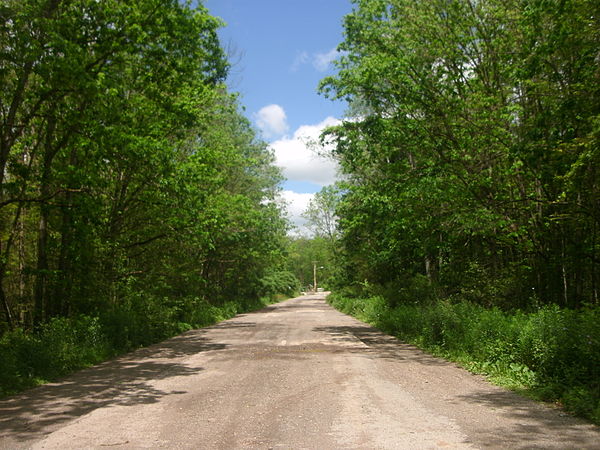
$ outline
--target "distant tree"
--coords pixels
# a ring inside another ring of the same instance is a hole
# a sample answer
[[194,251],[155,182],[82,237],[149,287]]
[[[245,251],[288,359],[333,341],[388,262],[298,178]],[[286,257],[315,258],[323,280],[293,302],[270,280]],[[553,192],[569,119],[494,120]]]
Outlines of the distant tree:
[[289,272],[293,273],[300,282],[304,289],[313,284],[314,266],[315,264],[317,269],[318,285],[325,288],[330,288],[337,271],[337,264],[328,241],[324,238],[320,237],[290,237],[288,242],[286,262]]
[[333,245],[338,237],[337,221],[338,222],[337,212],[340,196],[340,188],[335,184],[323,187],[319,192],[318,191],[310,201],[307,208],[302,215],[307,221],[307,226],[316,236],[327,239]]

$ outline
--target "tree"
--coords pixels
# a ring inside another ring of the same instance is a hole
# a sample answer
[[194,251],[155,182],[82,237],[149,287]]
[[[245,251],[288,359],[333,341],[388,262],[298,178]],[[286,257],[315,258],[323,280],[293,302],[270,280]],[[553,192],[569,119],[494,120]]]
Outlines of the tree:
[[290,237],[289,240],[286,258],[287,268],[299,281],[302,288],[306,290],[314,284],[314,270],[317,269],[318,286],[327,289],[331,289],[334,285],[337,272],[337,261],[332,254],[331,249],[327,240],[321,237]]
[[247,120],[240,114],[238,100],[224,86],[228,65],[216,34],[220,21],[210,16],[204,6],[193,8],[176,0],[107,1],[7,0],[0,6],[0,121],[0,331],[16,326],[39,327],[52,317],[96,314],[133,308],[166,311],[176,302],[192,299],[221,302],[238,295],[255,297],[261,288],[260,279],[276,265],[287,225],[273,200],[281,178],[266,143],[257,140]]
[[321,237],[329,241],[333,247],[338,238],[337,225],[337,215],[336,210],[339,202],[340,188],[335,185],[324,186],[319,192],[318,191],[310,201],[307,208],[302,215],[307,221],[307,226],[317,237]]
[[[321,91],[330,97],[348,99],[360,116],[328,131],[337,144],[335,152],[348,179],[348,188],[339,205],[341,239],[351,267],[349,278],[394,285],[393,292],[413,277],[423,275],[445,295],[471,295],[474,301],[511,307],[527,307],[533,290],[545,301],[576,307],[588,299],[597,299],[597,273],[596,202],[582,192],[596,192],[598,186],[586,176],[597,173],[590,145],[597,142],[598,88],[594,80],[599,68],[593,61],[598,42],[598,6],[589,1],[561,2],[363,0],[345,20],[345,41],[340,45],[339,74],[322,80]],[[580,185],[573,191],[569,179],[576,171],[592,184]],[[587,261],[583,268],[577,261]]]

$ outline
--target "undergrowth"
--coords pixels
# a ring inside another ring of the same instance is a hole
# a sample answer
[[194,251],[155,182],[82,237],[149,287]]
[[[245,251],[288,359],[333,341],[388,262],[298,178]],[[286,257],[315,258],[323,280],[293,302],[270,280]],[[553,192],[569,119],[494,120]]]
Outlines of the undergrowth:
[[193,299],[142,301],[130,299],[129,303],[94,317],[83,315],[71,318],[56,318],[43,325],[37,332],[28,333],[20,328],[6,333],[0,338],[0,397],[11,395],[28,388],[53,380],[77,370],[87,367],[137,348],[152,344],[192,329],[207,326],[235,316],[240,313],[255,310],[288,297],[274,296],[252,301],[232,301],[216,306],[199,299]]
[[532,313],[516,312],[508,313],[495,308],[490,309],[464,301],[455,303],[447,301],[433,302],[428,305],[397,305],[391,308],[382,297],[354,298],[332,293],[327,299],[334,307],[405,341],[414,344],[431,353],[455,361],[473,372],[486,375],[494,382],[536,399],[560,404],[568,411],[600,425],[600,307],[589,307],[579,310],[562,309],[557,306],[545,306]]

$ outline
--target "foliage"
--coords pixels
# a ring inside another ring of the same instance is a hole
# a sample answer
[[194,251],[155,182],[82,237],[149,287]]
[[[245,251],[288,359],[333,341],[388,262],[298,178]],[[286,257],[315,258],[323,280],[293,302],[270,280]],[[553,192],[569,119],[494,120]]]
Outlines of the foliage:
[[325,186],[318,192],[314,196],[310,201],[306,210],[302,215],[307,221],[307,227],[313,232],[314,236],[327,240],[334,249],[338,238],[337,225],[338,219],[336,213],[340,196],[340,186],[335,185]]
[[[77,2],[25,0],[3,2],[0,35],[0,120],[0,333],[18,328],[40,330],[55,319],[114,315],[121,328],[114,331],[126,349],[139,333],[151,340],[173,333],[177,315],[210,305],[221,306],[231,300],[259,298],[264,287],[263,277],[281,269],[287,224],[275,200],[281,177],[267,144],[257,139],[249,121],[243,117],[236,96],[227,92],[224,82],[229,67],[216,35],[220,23],[201,5],[194,8],[177,0],[107,1],[82,0]],[[144,310],[156,323],[134,323]]]
[[424,349],[459,362],[471,370],[489,375],[491,379],[548,401],[560,401],[566,409],[600,424],[600,307],[586,307],[579,311],[564,309],[554,305],[541,307],[537,312],[526,313],[518,311],[508,313],[496,308],[488,308],[465,301],[454,303],[446,301],[432,303],[428,305],[402,304],[390,308],[387,301],[379,296],[365,298],[348,296],[344,292],[327,297],[331,304],[343,312],[350,314],[404,340],[418,345]]
[[5,0],[0,7],[0,229],[0,384],[3,393],[36,383],[36,379],[50,379],[118,353],[171,336],[194,327],[209,324],[255,306],[263,295],[273,296],[290,283],[273,283],[273,275],[284,271],[282,259],[288,225],[275,200],[281,178],[271,150],[256,135],[234,95],[224,85],[229,66],[216,34],[221,22],[210,15],[203,6],[177,0],[79,0],[75,2],[36,0]]
[[314,282],[314,276],[316,271],[318,288],[331,289],[340,278],[339,263],[340,258],[339,251],[339,241],[337,209],[343,188],[337,183],[324,187],[314,195],[302,215],[306,220],[306,227],[311,231],[310,236],[291,237],[288,244],[287,265],[290,271],[294,273],[305,290],[311,289]]
[[288,248],[286,256],[286,262],[288,271],[292,273],[299,282],[302,289],[307,291],[314,283],[314,270],[316,267],[317,275],[317,282],[318,286],[328,290],[334,285],[337,274],[336,258],[333,253],[330,241],[320,236],[313,237],[288,237]]
[[292,297],[298,294],[301,288],[299,280],[292,272],[285,270],[274,272],[268,274],[262,279],[263,289],[263,295],[268,295],[283,294]]
[[[504,308],[534,308],[540,303],[577,308],[587,302],[597,302],[600,274],[598,262],[600,214],[598,164],[600,101],[598,51],[600,43],[599,3],[588,0],[557,2],[486,0],[356,0],[354,10],[345,19],[345,40],[339,45],[338,73],[323,80],[320,89],[326,96],[350,101],[350,119],[326,132],[327,140],[336,144],[333,153],[340,163],[346,181],[337,210],[346,284],[365,282],[394,289],[421,274],[429,280],[431,296],[468,298],[477,303]],[[397,302],[399,297],[385,294],[389,301]]]

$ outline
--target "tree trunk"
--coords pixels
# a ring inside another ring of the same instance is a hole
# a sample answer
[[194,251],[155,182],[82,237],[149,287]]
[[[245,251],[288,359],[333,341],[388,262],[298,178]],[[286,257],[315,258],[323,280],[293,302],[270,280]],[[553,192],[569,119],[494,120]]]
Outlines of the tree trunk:
[[50,192],[51,165],[58,148],[53,148],[52,143],[56,126],[56,118],[50,117],[48,121],[42,175],[40,183],[40,195],[41,199],[37,246],[37,271],[34,292],[34,325],[38,325],[47,319],[49,310],[47,303],[47,295],[48,273],[49,268],[47,251],[48,241],[48,224],[50,211],[48,203]]
[[34,324],[37,325],[43,322],[47,317],[48,310],[47,299],[47,285],[48,263],[47,251],[48,235],[48,219],[49,213],[47,205],[42,205],[40,213],[37,247],[37,271],[34,292]]
[[4,274],[0,274],[0,300],[2,304],[5,313],[7,326],[11,331],[14,327],[14,321],[12,315],[11,309],[5,294],[4,285]]
[[18,221],[18,276],[19,280],[18,287],[18,298],[21,306],[20,311],[20,318],[19,318],[21,325],[26,323],[26,309],[24,306],[26,302],[26,283],[25,276],[26,254],[24,211]]
[[[70,182],[68,190],[65,195],[65,204],[62,210],[61,241],[58,263],[58,270],[59,278],[56,283],[52,297],[54,306],[53,314],[67,316],[69,311],[73,276],[71,262],[71,249],[73,242],[73,191],[79,187]],[[70,165],[74,167],[78,165],[77,154],[77,149],[73,147],[70,154]]]

